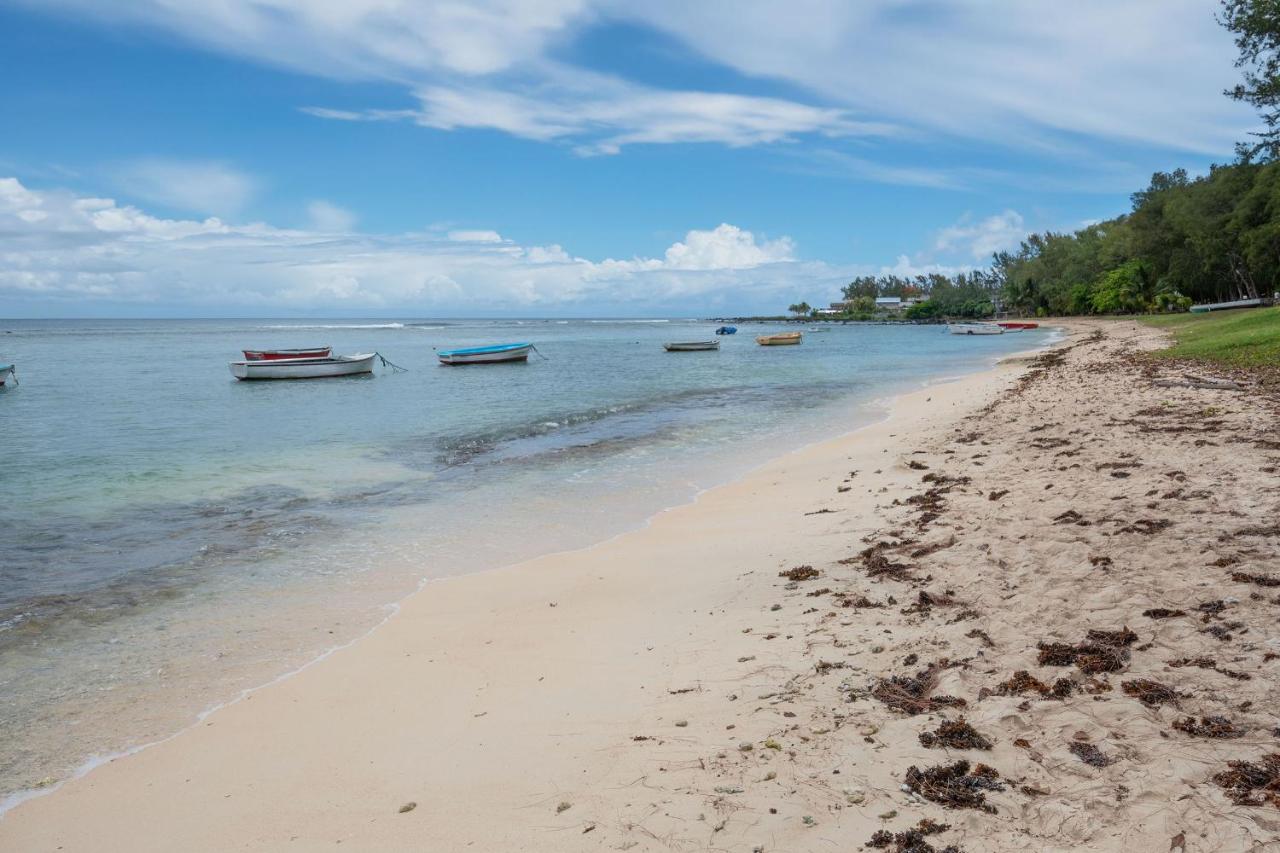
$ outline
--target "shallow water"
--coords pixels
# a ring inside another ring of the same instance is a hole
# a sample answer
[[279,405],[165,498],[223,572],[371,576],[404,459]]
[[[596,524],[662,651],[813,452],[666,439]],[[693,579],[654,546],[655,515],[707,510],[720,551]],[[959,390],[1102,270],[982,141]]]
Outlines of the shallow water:
[[[758,348],[753,335],[773,328],[744,326],[716,352],[665,353],[661,341],[709,338],[715,325],[691,321],[0,321],[0,361],[16,362],[21,386],[0,391],[0,425],[6,450],[0,483],[0,793],[59,777],[92,755],[119,750],[171,733],[205,709],[359,634],[382,618],[387,606],[424,581],[599,541],[787,449],[862,425],[878,415],[876,400],[930,380],[980,369],[1002,354],[1043,344],[1046,331],[977,338],[945,335],[939,327],[846,326],[808,335],[799,347]],[[244,347],[287,347],[330,343],[338,353],[377,351],[409,371],[315,382],[237,383],[225,366]],[[530,340],[541,353],[526,364],[447,368],[436,365],[431,349]]]

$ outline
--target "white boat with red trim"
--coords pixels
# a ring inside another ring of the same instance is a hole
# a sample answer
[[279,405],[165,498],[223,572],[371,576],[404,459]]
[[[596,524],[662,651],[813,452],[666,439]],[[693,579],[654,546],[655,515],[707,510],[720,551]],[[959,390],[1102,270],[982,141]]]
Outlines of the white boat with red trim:
[[305,358],[244,361],[231,362],[229,366],[233,376],[240,380],[274,380],[328,378],[372,373],[374,360],[378,353],[367,353],[323,358]]
[[290,349],[258,350],[242,350],[245,360],[252,361],[277,360],[307,358],[327,358],[331,356],[331,346]]

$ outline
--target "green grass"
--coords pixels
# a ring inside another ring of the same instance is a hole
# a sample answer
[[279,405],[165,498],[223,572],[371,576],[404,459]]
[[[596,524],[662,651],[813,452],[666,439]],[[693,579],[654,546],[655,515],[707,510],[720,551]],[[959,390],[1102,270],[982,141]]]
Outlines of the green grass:
[[1270,308],[1240,309],[1202,314],[1184,314],[1144,317],[1141,322],[1170,330],[1174,338],[1173,346],[1152,354],[1157,357],[1201,360],[1241,368],[1280,368],[1280,306]]

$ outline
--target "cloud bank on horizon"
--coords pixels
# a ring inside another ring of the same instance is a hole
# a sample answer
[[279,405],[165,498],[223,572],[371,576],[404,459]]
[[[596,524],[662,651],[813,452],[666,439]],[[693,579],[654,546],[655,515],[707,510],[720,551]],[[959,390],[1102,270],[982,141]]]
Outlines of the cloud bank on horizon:
[[[606,259],[598,262],[573,256],[558,245],[521,247],[488,230],[373,236],[331,229],[282,229],[263,224],[234,225],[213,217],[202,220],[165,220],[107,198],[82,197],[66,191],[35,191],[13,178],[0,178],[0,230],[7,244],[0,254],[0,290],[14,303],[60,305],[67,309],[97,300],[138,308],[181,305],[223,313],[239,311],[402,312],[428,314],[574,315],[731,307],[725,299],[769,310],[804,290],[837,288],[846,272],[818,262],[798,262],[790,238],[762,239],[727,222],[709,230],[693,230],[666,250],[663,258]],[[350,224],[324,202],[318,202],[320,224]]]
[[[577,162],[623,161],[640,147],[689,145],[769,151],[794,172],[938,194],[1032,183],[1115,184],[1182,155],[1221,155],[1248,132],[1253,117],[1220,94],[1234,80],[1232,44],[1201,0],[1084,0],[1068,5],[1020,0],[865,0],[747,0],[731,5],[650,0],[472,0],[466,3],[395,0],[38,0],[15,0],[34,12],[170,38],[217,55],[341,85],[371,81],[400,102],[395,107],[319,97],[290,107],[323,135],[326,128],[398,124],[420,133],[485,132],[560,150]],[[586,259],[562,248],[577,243],[572,223],[557,244],[519,245],[501,223],[359,231],[369,212],[329,198],[323,186],[290,202],[296,228],[255,222],[254,204],[267,190],[267,172],[220,157],[178,157],[141,151],[101,172],[102,189],[64,189],[20,174],[0,181],[0,297],[20,310],[63,313],[101,304],[107,310],[465,313],[654,313],[775,311],[795,299],[823,300],[854,274],[948,272],[984,264],[992,252],[1014,247],[1031,229],[1079,223],[995,200],[948,214],[917,235],[916,252],[884,251],[860,263],[806,258],[804,228],[771,228],[741,217],[731,205],[709,216],[673,210],[659,232],[685,235],[648,257]],[[585,59],[582,48],[603,35],[623,41],[658,38],[675,71],[663,75],[641,65]],[[972,164],[893,158],[885,153],[939,139],[977,155]],[[999,161],[1033,155],[1059,175],[1014,174]],[[97,197],[114,185],[134,204]]]

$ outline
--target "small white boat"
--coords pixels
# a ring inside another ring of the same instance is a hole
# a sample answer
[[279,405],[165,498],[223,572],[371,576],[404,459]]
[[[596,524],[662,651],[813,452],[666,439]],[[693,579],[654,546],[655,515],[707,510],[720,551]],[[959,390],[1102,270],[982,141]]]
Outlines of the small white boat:
[[439,351],[437,353],[438,358],[443,365],[485,364],[518,361],[527,361],[530,351],[534,348],[532,343],[512,343],[488,346]]
[[705,341],[669,342],[663,344],[664,349],[669,352],[705,351],[718,350],[721,343],[717,340],[707,340]]
[[14,385],[18,384],[15,367],[13,364],[0,364],[0,387],[6,386],[6,381],[12,379]]
[[993,323],[951,323],[947,324],[947,330],[950,334],[959,335],[996,335],[1003,334],[1005,330],[1001,327]]
[[309,358],[235,361],[229,364],[232,375],[238,380],[276,380],[322,378],[335,377],[372,373],[376,352],[324,358]]

